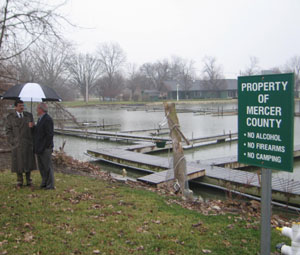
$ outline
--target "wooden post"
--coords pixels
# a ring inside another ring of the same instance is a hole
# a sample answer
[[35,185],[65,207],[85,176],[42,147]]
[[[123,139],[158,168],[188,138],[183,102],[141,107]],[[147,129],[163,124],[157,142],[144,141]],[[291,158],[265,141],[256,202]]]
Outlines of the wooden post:
[[165,114],[167,118],[170,131],[170,136],[172,140],[173,154],[174,178],[177,179],[180,186],[180,191],[183,195],[185,189],[189,189],[186,186],[187,181],[186,166],[186,160],[184,156],[183,149],[181,144],[182,142],[181,138],[183,138],[189,143],[187,139],[185,138],[180,130],[180,128],[178,118],[176,112],[175,105],[174,103],[170,103],[164,102]]

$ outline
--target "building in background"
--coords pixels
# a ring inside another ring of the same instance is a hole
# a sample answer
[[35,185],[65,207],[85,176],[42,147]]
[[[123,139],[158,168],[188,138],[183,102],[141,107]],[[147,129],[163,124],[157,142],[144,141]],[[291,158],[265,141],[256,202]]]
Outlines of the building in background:
[[216,81],[215,85],[209,85],[209,81],[203,80],[197,80],[189,84],[189,86],[185,86],[177,81],[164,81],[165,85],[168,91],[168,99],[175,100],[177,99],[177,93],[179,99],[195,99],[218,98],[224,98],[222,99],[231,98],[237,98],[237,79],[223,79]]

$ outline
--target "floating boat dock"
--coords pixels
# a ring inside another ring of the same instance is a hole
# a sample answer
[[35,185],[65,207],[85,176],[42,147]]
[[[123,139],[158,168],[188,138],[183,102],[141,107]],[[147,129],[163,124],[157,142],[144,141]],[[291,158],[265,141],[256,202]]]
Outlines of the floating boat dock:
[[[153,181],[149,181],[149,183],[158,185],[174,179],[173,170],[170,169],[170,163],[169,164],[168,159],[156,156],[129,151],[123,149],[113,148],[106,148],[108,149],[92,150],[88,150],[87,153],[92,156],[99,159],[104,159],[105,161],[114,162],[121,165],[131,167],[135,169],[144,169],[151,173],[157,173],[147,176]],[[191,163],[187,163],[187,175],[189,180],[195,179],[205,175],[205,171],[203,167],[199,165]],[[166,169],[169,169],[168,171],[161,171]]]
[[[201,182],[228,188],[233,190],[252,195],[260,196],[260,174],[251,172],[233,169],[228,167],[244,167],[246,166],[237,162],[237,156],[229,157],[193,162],[187,162],[187,172],[188,180],[201,183]],[[138,180],[153,185],[160,186],[167,182],[172,181],[174,177],[173,174],[172,166],[167,158],[144,154],[126,150],[125,149],[107,148],[108,149],[88,150],[88,154],[94,156],[92,157],[125,167],[131,168],[147,172],[148,175],[138,178]],[[300,182],[295,180],[276,177],[272,177],[272,196],[273,200],[294,204],[300,204]],[[294,152],[294,157],[300,157],[300,145],[296,145]]]
[[91,139],[102,139],[113,140],[140,141],[170,141],[170,138],[160,137],[150,136],[140,135],[136,135],[125,133],[120,132],[98,131],[82,130],[66,128],[55,128],[54,132],[57,134],[64,135],[72,136]]
[[[186,150],[204,146],[223,142],[227,142],[236,141],[237,139],[237,133],[233,133],[235,134],[228,134],[205,137],[201,137],[192,139],[189,139],[190,143],[190,145],[183,145],[183,149]],[[159,144],[158,142],[154,143],[149,141],[150,142],[144,142],[126,147],[125,149],[129,151],[132,151],[142,153],[146,153],[157,152],[161,151],[172,150],[172,145],[171,141],[166,141],[166,143],[162,146],[158,146]]]
[[[56,127],[54,131],[57,134],[62,135],[73,136],[87,139],[121,141],[130,142],[134,143],[139,142],[139,143],[126,148],[127,150],[145,153],[172,149],[171,139],[169,137],[165,137],[159,136],[159,132],[154,136],[134,134],[135,133],[146,132],[152,131],[157,129],[138,130],[113,132],[99,130],[95,131],[87,130],[81,130],[73,128],[60,128]],[[217,143],[235,141],[238,137],[238,133],[227,133],[229,134],[224,134],[205,137],[201,137],[189,138],[190,145],[183,144],[183,149],[192,149],[200,146]],[[164,142],[162,146],[160,146],[160,142]]]

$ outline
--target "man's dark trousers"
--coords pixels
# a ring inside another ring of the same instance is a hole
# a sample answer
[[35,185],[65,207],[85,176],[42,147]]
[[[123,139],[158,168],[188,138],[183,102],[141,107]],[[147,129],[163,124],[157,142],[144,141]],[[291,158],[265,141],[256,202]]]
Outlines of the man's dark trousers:
[[42,182],[41,187],[47,189],[54,189],[54,172],[51,158],[52,156],[52,148],[50,149],[45,149],[43,153],[41,154],[37,154],[39,168],[42,179]]

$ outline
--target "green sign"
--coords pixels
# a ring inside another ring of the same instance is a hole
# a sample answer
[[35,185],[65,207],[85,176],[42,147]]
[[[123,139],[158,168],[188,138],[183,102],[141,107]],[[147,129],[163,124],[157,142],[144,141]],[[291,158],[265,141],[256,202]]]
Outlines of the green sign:
[[293,147],[294,113],[294,73],[278,74],[238,77],[238,162],[260,167],[293,172]]

